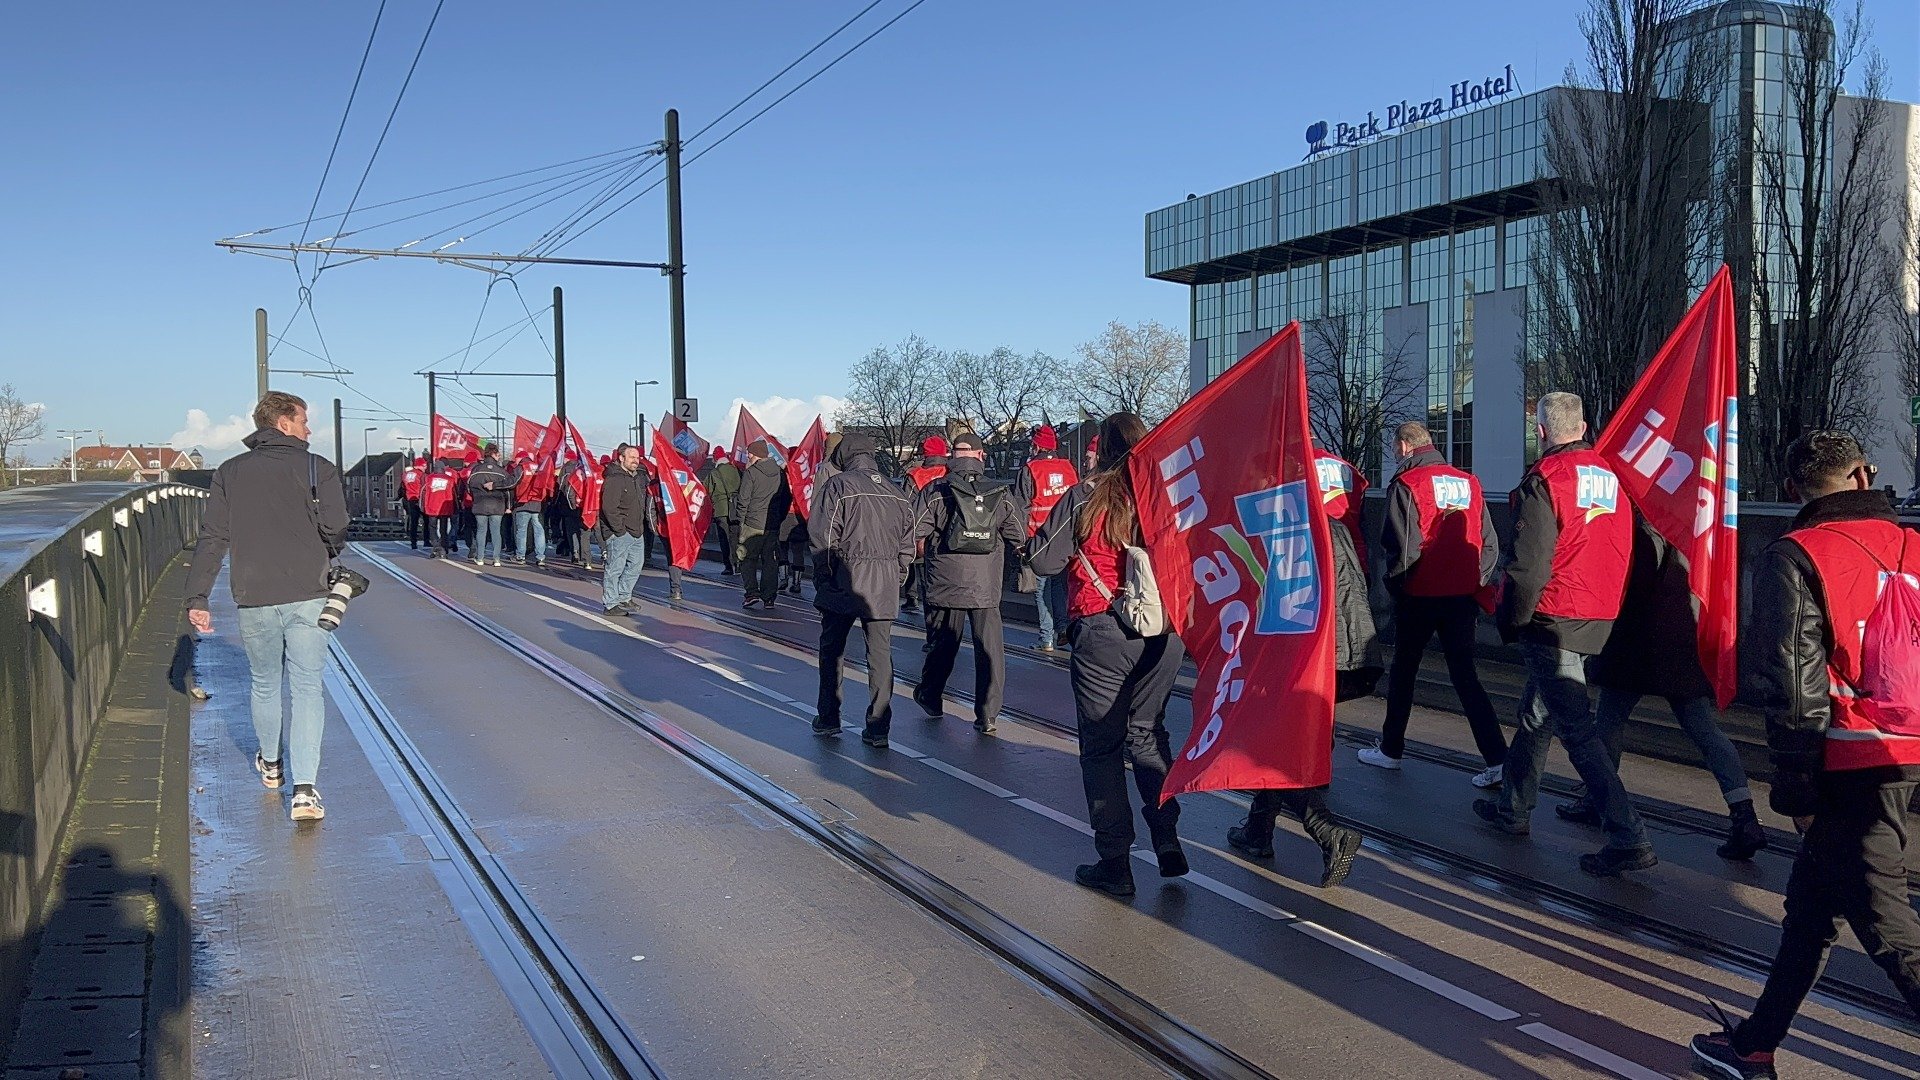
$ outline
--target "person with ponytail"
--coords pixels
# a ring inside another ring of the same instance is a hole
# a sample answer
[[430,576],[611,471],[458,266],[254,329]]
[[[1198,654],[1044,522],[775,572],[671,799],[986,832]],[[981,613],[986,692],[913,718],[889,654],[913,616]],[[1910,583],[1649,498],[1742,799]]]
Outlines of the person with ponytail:
[[1095,468],[1057,504],[1030,542],[1028,561],[1038,577],[1067,574],[1071,678],[1078,719],[1081,767],[1098,862],[1077,867],[1076,881],[1121,898],[1136,892],[1128,854],[1136,836],[1133,812],[1125,786],[1129,761],[1162,877],[1179,877],[1189,870],[1177,833],[1178,803],[1160,797],[1173,754],[1164,720],[1166,705],[1186,653],[1176,634],[1143,637],[1128,630],[1113,611],[1113,597],[1122,591],[1126,547],[1143,544],[1127,464],[1128,450],[1145,436],[1148,428],[1136,414],[1121,412],[1107,417],[1101,424]]

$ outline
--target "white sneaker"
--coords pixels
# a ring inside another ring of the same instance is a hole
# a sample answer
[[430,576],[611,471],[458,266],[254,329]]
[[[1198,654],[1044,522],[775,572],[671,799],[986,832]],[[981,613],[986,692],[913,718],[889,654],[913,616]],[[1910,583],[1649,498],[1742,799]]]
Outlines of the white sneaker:
[[1504,775],[1504,765],[1495,765],[1487,768],[1471,777],[1471,782],[1474,787],[1484,789],[1499,787],[1503,785]]
[[498,559],[492,560],[492,566],[497,567],[502,567],[502,562]]
[[1389,770],[1399,770],[1402,764],[1400,759],[1387,756],[1377,745],[1360,749],[1357,755],[1360,761],[1366,764]]

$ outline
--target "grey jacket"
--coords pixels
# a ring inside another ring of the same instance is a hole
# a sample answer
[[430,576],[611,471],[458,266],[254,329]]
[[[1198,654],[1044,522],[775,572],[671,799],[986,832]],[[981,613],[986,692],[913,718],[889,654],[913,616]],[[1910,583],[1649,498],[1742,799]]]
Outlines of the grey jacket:
[[[329,560],[345,546],[349,517],[339,472],[332,463],[308,450],[308,444],[274,429],[260,429],[242,440],[248,451],[224,463],[215,472],[186,586],[186,605],[189,610],[205,610],[223,561],[231,554],[231,589],[239,607],[260,607],[302,602],[324,597]],[[318,505],[311,505],[317,489]]]
[[1002,598],[1006,560],[1004,547],[987,554],[965,554],[946,551],[943,538],[954,509],[948,494],[950,490],[970,498],[975,491],[1001,490],[993,525],[1006,548],[1018,549],[1026,539],[1024,502],[1004,486],[985,480],[982,462],[956,456],[950,459],[948,475],[928,485],[915,498],[914,541],[924,543],[923,554],[927,604],[933,607],[963,609],[998,608]]
[[742,477],[734,510],[744,534],[777,531],[790,508],[791,496],[787,486],[784,469],[770,458],[763,458],[751,464]]
[[[493,516],[504,515],[511,509],[515,477],[497,459],[490,462],[484,459],[473,467],[468,476],[467,485],[472,501],[472,512],[477,516]],[[484,486],[490,482],[495,486],[491,492]]]
[[911,507],[907,498],[881,475],[872,454],[861,453],[844,462],[844,469],[816,485],[809,528],[816,607],[825,612],[876,620],[891,620],[898,616],[899,592],[906,569],[912,563]]

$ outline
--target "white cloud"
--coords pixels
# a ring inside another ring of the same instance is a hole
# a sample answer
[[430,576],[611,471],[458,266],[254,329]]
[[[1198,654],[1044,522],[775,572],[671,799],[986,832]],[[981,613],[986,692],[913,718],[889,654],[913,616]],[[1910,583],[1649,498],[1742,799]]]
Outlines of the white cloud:
[[844,405],[844,400],[828,395],[820,395],[806,400],[776,396],[760,401],[750,401],[737,397],[731,402],[722,424],[711,436],[715,442],[724,445],[730,442],[736,427],[740,408],[744,405],[774,437],[791,447],[803,437],[816,416],[821,417],[826,430],[832,431],[835,413]]
[[239,415],[229,415],[225,421],[215,423],[206,411],[199,409],[188,409],[184,427],[172,435],[167,442],[171,448],[184,450],[199,447],[210,461],[226,457],[240,449],[242,439],[253,432],[254,426],[250,418]]

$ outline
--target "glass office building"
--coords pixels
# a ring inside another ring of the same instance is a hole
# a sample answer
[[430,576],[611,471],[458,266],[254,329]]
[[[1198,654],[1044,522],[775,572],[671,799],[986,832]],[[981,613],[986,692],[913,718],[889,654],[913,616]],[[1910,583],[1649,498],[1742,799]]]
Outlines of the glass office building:
[[[1429,424],[1437,444],[1457,465],[1475,470],[1490,491],[1503,491],[1518,481],[1531,454],[1526,355],[1531,254],[1540,234],[1548,115],[1580,90],[1559,87],[1521,94],[1509,74],[1477,84],[1495,99],[1474,109],[1474,85],[1458,84],[1428,106],[1410,102],[1333,129],[1318,123],[1307,131],[1312,157],[1293,168],[1151,212],[1145,222],[1147,275],[1191,288],[1191,381],[1196,390],[1288,322],[1356,314],[1367,362],[1399,365],[1401,386],[1415,381],[1424,365],[1425,411],[1406,410]],[[1699,34],[1722,35],[1730,60],[1709,101],[1717,131],[1751,132],[1756,121],[1780,123],[1784,95],[1782,58],[1799,43],[1780,4],[1734,0],[1689,15]],[[1766,226],[1753,222],[1750,199],[1724,224],[1719,252],[1703,266],[1685,268],[1696,291],[1722,257],[1737,266],[1750,250],[1778,247]],[[1712,162],[1716,179],[1753,187],[1751,149]]]

